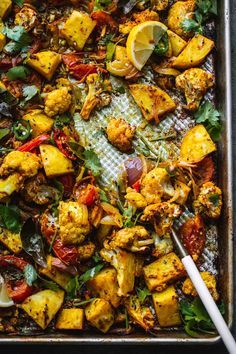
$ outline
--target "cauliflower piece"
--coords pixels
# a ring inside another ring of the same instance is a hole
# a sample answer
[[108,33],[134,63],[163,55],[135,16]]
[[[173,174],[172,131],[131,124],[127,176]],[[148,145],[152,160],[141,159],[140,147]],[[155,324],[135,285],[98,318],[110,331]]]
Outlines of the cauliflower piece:
[[14,22],[15,25],[20,25],[24,27],[27,31],[29,31],[33,29],[37,23],[37,15],[36,11],[32,8],[28,6],[23,6],[23,8],[16,14]]
[[186,33],[182,27],[181,24],[185,19],[193,19],[194,15],[195,5],[195,0],[190,0],[188,1],[178,1],[173,4],[170,9],[168,14],[167,23],[168,28],[180,36],[187,37],[191,36],[191,33]]
[[156,233],[152,233],[152,236],[154,241],[154,245],[155,247],[152,253],[153,256],[158,258],[167,254],[173,251],[173,243],[171,238],[169,234],[159,237]]
[[89,321],[91,325],[95,327],[102,332],[105,333],[110,329],[114,322],[114,315],[112,307],[109,302],[104,299],[96,298],[98,299],[93,300],[85,309],[85,314],[87,321]]
[[93,242],[89,242],[85,244],[78,247],[78,259],[81,261],[85,261],[92,257],[95,251],[96,246]]
[[[219,299],[219,295],[216,288],[216,280],[214,276],[214,275],[209,272],[205,271],[207,272],[200,272],[201,276],[210,292],[214,300],[216,301]],[[187,278],[184,282],[182,288],[183,293],[187,295],[190,295],[194,297],[198,296],[198,294],[194,287],[194,286],[190,278]]]
[[192,68],[185,71],[180,75],[176,76],[176,88],[184,92],[187,102],[186,108],[192,111],[194,111],[198,109],[202,99],[206,92],[210,88],[214,85],[214,76],[206,71],[199,68]]
[[138,296],[133,296],[133,295],[125,299],[124,303],[129,315],[130,315],[133,320],[143,328],[146,330],[151,330],[154,326],[154,318],[150,308],[146,306],[141,306],[140,300],[139,300]]
[[132,252],[142,252],[147,250],[149,245],[153,244],[153,240],[149,235],[148,231],[142,226],[134,226],[136,227],[125,228],[113,233],[113,234],[110,241],[108,241],[108,244],[110,248],[120,247]]
[[141,193],[136,192],[135,190],[129,187],[128,187],[126,191],[125,199],[127,200],[129,204],[131,204],[134,208],[139,209],[145,208],[147,206],[147,202],[146,200]]
[[86,82],[88,85],[88,93],[84,102],[80,114],[83,119],[88,120],[92,112],[96,106],[99,108],[106,106],[110,103],[111,99],[110,95],[107,93],[103,93],[104,89],[103,85],[103,81],[100,75],[95,73],[87,76]]
[[188,198],[188,196],[191,190],[191,188],[186,185],[186,184],[182,182],[177,180],[176,182],[175,180],[175,184],[174,186],[175,190],[175,194],[171,201],[172,203],[172,201],[177,203],[183,205],[185,204]]
[[135,278],[136,266],[136,256],[131,253],[125,251],[118,248],[112,249],[108,249],[104,248],[99,252],[104,260],[112,265],[117,271],[117,279],[119,287],[117,294],[120,296],[127,296],[129,292],[133,292]]
[[167,202],[163,202],[161,203],[151,204],[144,209],[144,212],[140,219],[143,221],[152,221],[154,222],[155,230],[158,236],[162,236],[167,235],[171,233],[171,228],[174,222],[174,219],[178,217],[181,213],[181,210],[179,205],[172,203]]
[[108,124],[106,131],[108,139],[110,143],[121,151],[124,152],[128,152],[131,150],[132,146],[132,140],[135,134],[136,127],[131,127],[131,125],[121,118],[118,119],[112,118]]
[[145,198],[147,202],[147,204],[152,204],[161,202],[162,197],[166,198],[171,197],[174,195],[174,189],[170,181],[170,177],[168,173],[165,168],[162,168],[156,167],[148,173],[146,175],[142,180],[141,183],[141,193]]
[[59,236],[64,244],[81,244],[85,240],[85,236],[90,232],[90,226],[88,218],[88,210],[86,206],[77,202],[65,202],[61,201],[59,204]]
[[124,24],[120,24],[119,27],[119,32],[123,33],[124,34],[129,34],[132,28],[141,23],[148,21],[157,21],[159,20],[159,16],[156,11],[148,10],[148,9],[141,12],[133,14],[133,21],[127,20]]
[[154,7],[154,10],[158,11],[162,11],[166,9],[169,3],[169,0],[152,0],[151,2]]
[[67,87],[62,87],[60,88],[52,91],[47,94],[45,98],[45,109],[44,109],[47,116],[52,117],[65,112],[68,111],[71,104],[72,99],[68,89]]
[[35,154],[29,152],[25,152],[17,151],[18,150],[10,152],[8,155],[6,155],[0,168],[0,176],[7,176],[13,173],[18,173],[23,177],[27,177],[27,178],[35,176],[38,172],[38,171],[42,166],[41,159]]
[[220,188],[216,186],[213,182],[206,182],[201,186],[200,191],[198,198],[194,201],[193,206],[196,212],[205,215],[210,218],[216,219],[220,217],[222,205],[222,192]]
[[0,201],[9,196],[14,192],[16,191],[17,192],[20,190],[23,185],[24,180],[19,173],[15,173],[11,175],[10,175],[5,179],[0,179]]

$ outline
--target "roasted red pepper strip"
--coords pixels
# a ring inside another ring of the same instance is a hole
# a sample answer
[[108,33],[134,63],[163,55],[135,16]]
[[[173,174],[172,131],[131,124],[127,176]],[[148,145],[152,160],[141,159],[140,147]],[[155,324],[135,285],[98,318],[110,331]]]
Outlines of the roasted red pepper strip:
[[52,132],[54,132],[54,140],[58,148],[65,156],[71,160],[77,160],[77,158],[73,152],[68,144],[68,138],[66,134],[60,130],[58,129],[56,129]]
[[117,29],[117,25],[116,21],[112,18],[112,16],[105,12],[101,10],[97,10],[99,11],[92,12],[91,17],[92,19],[97,21],[97,26],[99,27],[103,27],[101,26],[108,25],[112,31]]
[[76,265],[78,262],[78,251],[76,247],[72,245],[64,245],[60,239],[56,239],[53,244],[53,250],[56,256],[60,259],[65,263],[69,265]]
[[140,185],[141,187],[140,180],[136,181],[132,186],[132,188],[137,192],[141,191],[140,190]]
[[31,140],[25,144],[21,146],[17,149],[18,151],[27,152],[31,151],[37,147],[42,143],[50,139],[50,135],[46,134],[43,134]]
[[[26,279],[19,279],[15,281],[5,279],[6,286],[7,290],[9,296],[14,302],[19,303],[23,302],[26,298],[32,294],[33,288],[33,287],[28,285],[25,280]],[[23,272],[25,267],[30,264],[23,259],[10,255],[6,256],[0,256],[0,265],[3,266],[7,266],[11,265],[16,268]]]
[[78,200],[79,202],[88,206],[91,206],[96,201],[97,195],[98,195],[97,190],[93,185],[89,184],[88,184],[84,190],[82,190]]

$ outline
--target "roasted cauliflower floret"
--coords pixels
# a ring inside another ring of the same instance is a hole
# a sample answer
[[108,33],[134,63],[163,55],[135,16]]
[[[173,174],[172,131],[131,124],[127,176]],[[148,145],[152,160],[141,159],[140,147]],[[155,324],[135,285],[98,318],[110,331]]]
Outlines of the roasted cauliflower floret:
[[220,188],[216,186],[213,182],[206,182],[201,186],[200,191],[198,198],[194,201],[193,206],[196,211],[197,212],[210,218],[216,219],[220,216],[222,205],[222,192]]
[[154,245],[155,247],[152,252],[152,254],[153,256],[158,258],[167,254],[173,251],[173,243],[170,235],[169,234],[162,236],[160,236],[155,233],[153,233],[152,236],[154,241]]
[[136,323],[146,330],[151,330],[154,326],[154,318],[152,313],[149,307],[145,306],[142,306],[138,297],[139,296],[133,296],[133,295],[125,299],[124,303],[128,313],[134,321]]
[[80,114],[83,119],[88,120],[92,112],[95,108],[96,107],[101,108],[108,105],[110,103],[111,99],[110,95],[108,93],[104,92],[103,81],[100,75],[98,74],[91,74],[87,76],[86,82],[88,86],[88,93],[84,102]]
[[28,6],[25,6],[16,14],[14,22],[15,25],[20,25],[24,27],[27,31],[30,31],[36,25],[37,21],[37,14],[35,10]]
[[136,260],[135,256],[131,253],[125,251],[118,248],[113,249],[109,249],[103,248],[100,253],[104,260],[112,265],[117,271],[117,278],[119,286],[118,293],[119,296],[127,296],[129,292],[133,290],[134,286],[136,267]]
[[78,247],[78,257],[80,261],[85,261],[92,257],[95,251],[96,246],[93,242],[89,242],[85,244]]
[[67,87],[62,87],[60,88],[52,91],[47,94],[45,98],[45,109],[44,109],[47,116],[52,117],[65,112],[69,110],[71,103],[72,99],[68,89]]
[[18,173],[23,177],[32,177],[36,175],[38,171],[42,166],[40,158],[35,154],[29,152],[13,151],[6,155],[0,168],[0,176],[7,176],[13,173]]
[[132,146],[132,140],[135,134],[135,127],[131,127],[131,125],[121,118],[118,119],[112,118],[108,124],[106,131],[108,139],[110,143],[121,151],[124,152],[128,152],[131,150]]
[[142,194],[137,192],[133,189],[129,187],[128,187],[126,191],[125,199],[131,204],[134,208],[139,209],[145,208],[147,206],[147,202],[143,195]]
[[158,11],[162,11],[166,9],[169,3],[169,0],[152,0],[151,2],[154,7],[154,10]]
[[147,230],[142,226],[133,226],[135,227],[125,228],[120,230],[116,232],[112,235],[111,239],[108,243],[110,248],[120,247],[132,252],[142,252],[147,250],[149,245],[153,244],[153,240],[150,236]]
[[110,329],[114,322],[114,315],[112,307],[109,302],[103,299],[97,298],[88,305],[85,309],[85,314],[87,321],[89,321],[92,326],[95,327],[102,332],[105,333]]
[[162,236],[167,235],[171,232],[171,228],[174,222],[175,218],[179,217],[181,213],[181,210],[179,205],[173,203],[165,202],[161,202],[163,203],[152,204],[146,207],[141,218],[142,221],[152,221],[154,222],[155,230],[158,236]]
[[[214,275],[209,272],[200,272],[201,276],[210,292],[214,300],[216,301],[219,299],[219,295],[216,288],[216,280],[214,276]],[[183,290],[184,294],[193,296],[194,297],[198,296],[198,294],[190,278],[187,278],[184,282],[182,288],[182,292]]]
[[202,99],[206,92],[210,88],[214,85],[214,76],[206,71],[199,68],[192,68],[185,71],[180,75],[176,79],[176,88],[184,92],[186,99],[187,103],[186,108],[193,111],[198,109]]
[[191,33],[186,33],[182,27],[181,25],[184,20],[187,19],[191,19],[194,17],[195,1],[196,0],[190,0],[188,1],[178,1],[174,3],[171,7],[169,11],[167,22],[168,28],[180,36],[189,37]]
[[148,9],[139,13],[134,13],[133,16],[133,21],[127,20],[128,21],[123,24],[120,24],[119,27],[119,31],[124,34],[129,34],[129,33],[133,27],[141,23],[148,21],[157,21],[159,20],[159,16],[155,11],[149,10]]
[[143,179],[141,183],[141,193],[145,198],[147,202],[147,204],[152,204],[161,202],[161,198],[169,198],[173,196],[174,194],[174,189],[170,181],[170,177],[168,173],[165,168],[162,168],[156,167],[148,173],[147,174]]
[[85,236],[90,232],[90,226],[88,218],[88,210],[86,206],[77,202],[65,202],[61,201],[59,204],[59,236],[64,244],[81,244],[85,240]]
[[24,178],[18,173],[14,173],[3,179],[0,179],[0,200],[1,200],[9,196],[14,192],[18,192],[21,188],[22,187],[24,182]]

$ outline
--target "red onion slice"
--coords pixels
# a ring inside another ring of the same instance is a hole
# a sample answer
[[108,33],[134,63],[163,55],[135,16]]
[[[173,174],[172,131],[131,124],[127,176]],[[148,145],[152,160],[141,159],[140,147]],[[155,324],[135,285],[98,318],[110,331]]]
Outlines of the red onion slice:
[[135,157],[135,158],[127,160],[124,165],[127,173],[128,183],[129,186],[132,186],[135,182],[141,178],[143,171],[143,164],[141,158],[137,157]]

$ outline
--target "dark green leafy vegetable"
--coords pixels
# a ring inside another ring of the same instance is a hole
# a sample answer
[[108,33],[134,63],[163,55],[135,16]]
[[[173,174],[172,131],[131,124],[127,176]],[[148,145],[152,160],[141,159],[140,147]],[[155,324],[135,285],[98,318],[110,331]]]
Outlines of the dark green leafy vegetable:
[[13,131],[14,135],[17,140],[22,141],[26,140],[30,137],[32,130],[29,122],[25,120],[18,120],[20,121],[16,121],[13,125]]
[[61,115],[56,117],[54,124],[54,128],[56,128],[60,129],[64,127],[65,125],[69,125],[72,119],[71,114],[68,112],[65,113]]
[[37,273],[35,269],[32,265],[29,264],[25,266],[24,271],[24,277],[26,281],[29,286],[32,286],[34,282],[37,278]]
[[7,136],[10,132],[10,129],[6,128],[2,128],[1,130],[0,128],[0,140]]
[[146,288],[140,289],[142,288],[138,288],[136,289],[138,297],[141,303],[144,303],[148,295],[149,297],[151,294],[151,292]]
[[20,231],[21,227],[20,213],[18,208],[16,206],[12,205],[5,205],[1,204],[0,207],[0,225],[13,232],[17,233]]
[[84,154],[85,162],[85,167],[91,170],[91,171],[94,176],[98,176],[100,174],[102,167],[101,163],[96,153],[92,150],[85,150],[83,156]]
[[[180,309],[184,324],[184,328],[187,334],[193,337],[198,337],[200,332],[211,334],[215,334],[215,327],[208,314],[204,306],[199,298],[195,298],[192,303],[185,301],[180,301]],[[224,308],[223,304],[218,307],[221,312],[223,316],[224,313]]]
[[12,81],[18,79],[26,79],[29,74],[30,74],[30,70],[24,66],[22,65],[18,66],[16,66],[12,68],[7,71],[6,75],[10,81]]
[[15,4],[20,7],[23,7],[24,3],[24,0],[13,0],[14,4]]
[[218,141],[220,139],[220,135],[222,131],[222,124],[220,120],[220,113],[216,110],[211,102],[207,101],[203,103],[202,103],[198,110],[195,114],[195,118],[197,123],[202,124],[204,125],[211,137],[214,141]]
[[33,220],[32,218],[29,218],[23,225],[20,236],[21,236],[22,245],[25,252],[29,254],[34,260],[36,263],[43,267],[47,267],[47,264],[44,251],[44,247],[43,240],[41,236],[38,231],[38,228],[36,224]]
[[32,39],[28,32],[27,32],[23,26],[19,25],[12,28],[6,27],[5,26],[2,32],[11,40],[4,48],[4,50],[9,53],[25,52],[28,51],[28,46],[32,41]]
[[154,49],[154,53],[159,56],[164,56],[167,52],[169,48],[169,41],[167,32],[164,32],[161,38],[158,43],[155,47]]

